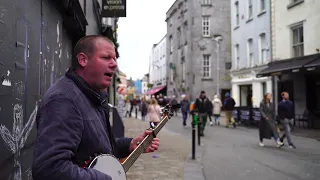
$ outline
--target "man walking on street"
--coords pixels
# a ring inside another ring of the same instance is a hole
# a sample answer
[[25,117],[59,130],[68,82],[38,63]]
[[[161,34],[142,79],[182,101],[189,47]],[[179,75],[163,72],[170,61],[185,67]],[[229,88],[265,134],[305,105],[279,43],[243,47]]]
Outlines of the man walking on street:
[[234,121],[233,112],[235,104],[234,98],[230,97],[230,93],[228,91],[225,95],[224,106],[226,117],[226,126],[228,129],[230,122],[232,123],[234,128],[236,128],[235,119]]
[[281,95],[283,99],[278,105],[278,115],[280,119],[280,121],[284,126],[285,132],[283,136],[282,136],[280,140],[283,142],[284,138],[288,138],[287,139],[289,145],[289,148],[295,148],[297,147],[293,144],[291,134],[291,126],[293,125],[294,117],[294,107],[292,101],[289,100],[289,93],[287,92],[282,92]]
[[180,103],[182,116],[183,120],[183,126],[186,127],[186,121],[188,116],[190,103],[186,96],[187,95],[182,95],[181,97],[183,98]]
[[207,118],[209,110],[210,104],[209,106],[210,100],[206,97],[206,93],[203,91],[202,90],[199,99],[198,97],[195,103],[195,108],[196,112],[198,112],[199,119],[200,133],[199,131],[200,136],[204,136],[204,132],[205,126],[207,122]]

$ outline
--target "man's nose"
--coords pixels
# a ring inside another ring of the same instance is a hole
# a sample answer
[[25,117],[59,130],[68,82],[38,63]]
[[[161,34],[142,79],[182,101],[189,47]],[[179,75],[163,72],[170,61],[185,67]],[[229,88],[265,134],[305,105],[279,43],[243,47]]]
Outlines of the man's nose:
[[113,69],[113,70],[117,68],[117,64],[116,60],[111,60],[113,61],[109,64],[109,68]]

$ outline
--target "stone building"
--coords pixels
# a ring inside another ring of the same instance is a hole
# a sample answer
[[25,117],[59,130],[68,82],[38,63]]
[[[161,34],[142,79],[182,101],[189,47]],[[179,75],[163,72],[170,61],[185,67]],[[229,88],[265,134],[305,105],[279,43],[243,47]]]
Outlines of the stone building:
[[167,46],[166,51],[168,64],[167,67],[168,79],[167,92],[168,96],[174,95],[178,97],[182,94],[188,94],[192,100],[198,97],[202,90],[206,91],[208,97],[212,99],[215,94],[223,94],[230,91],[231,87],[230,79],[231,59],[231,39],[230,35],[231,31],[230,16],[230,1],[208,0],[195,1],[191,0],[176,0],[166,13],[167,31]]

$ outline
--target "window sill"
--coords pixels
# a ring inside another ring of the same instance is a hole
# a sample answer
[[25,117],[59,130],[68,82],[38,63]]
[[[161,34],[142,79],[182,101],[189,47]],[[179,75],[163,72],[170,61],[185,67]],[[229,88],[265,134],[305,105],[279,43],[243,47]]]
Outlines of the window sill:
[[202,7],[211,7],[213,5],[211,4],[201,4]]
[[201,80],[204,81],[213,81],[213,78],[209,77],[202,77]]
[[294,7],[304,2],[304,0],[298,0],[300,1],[290,3],[287,7],[287,9],[293,8]]
[[266,13],[266,10],[265,10],[261,11],[261,12],[257,14],[257,17],[261,16]]
[[248,23],[250,22],[254,19],[252,17],[250,18],[245,22]]
[[238,25],[233,29],[235,30],[239,29],[239,25]]

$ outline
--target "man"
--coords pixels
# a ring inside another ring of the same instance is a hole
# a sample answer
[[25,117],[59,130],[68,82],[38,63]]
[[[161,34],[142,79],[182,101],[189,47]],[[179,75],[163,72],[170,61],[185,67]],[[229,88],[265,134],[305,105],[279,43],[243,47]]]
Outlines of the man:
[[294,107],[292,101],[289,100],[289,93],[287,92],[282,92],[281,95],[283,99],[278,105],[278,114],[280,121],[284,126],[285,132],[283,136],[282,136],[280,140],[283,142],[283,141],[286,136],[289,146],[289,148],[295,148],[297,147],[293,144],[291,134],[291,126],[293,125],[294,117]]
[[[34,180],[112,180],[110,176],[90,168],[79,168],[84,162],[98,154],[112,154],[119,158],[125,157],[136,148],[140,141],[142,141],[146,135],[152,133],[149,129],[136,138],[114,138],[110,128],[108,112],[108,106],[106,106],[106,101],[107,95],[104,91],[110,86],[112,78],[117,66],[115,55],[115,49],[113,44],[110,40],[102,36],[94,35],[92,36],[87,36],[79,40],[74,49],[75,56],[72,68],[67,71],[66,75],[49,88],[45,95],[37,117],[37,126],[38,130],[32,169]],[[147,148],[145,152],[152,152],[158,149],[159,145],[159,140],[155,137],[152,143]]]
[[228,129],[230,122],[232,123],[234,128],[236,128],[236,124],[233,116],[233,112],[235,104],[236,104],[233,98],[231,96],[230,98],[230,93],[228,92],[225,94],[224,107],[226,118],[226,126]]
[[180,97],[182,97],[182,99],[180,103],[182,116],[183,120],[183,125],[185,128],[187,124],[186,123],[188,115],[190,111],[189,110],[190,103],[187,96],[184,94]]
[[196,99],[195,106],[195,110],[198,114],[199,118],[199,122],[200,130],[199,134],[200,136],[204,136],[204,130],[207,122],[207,118],[210,106],[210,104],[209,106],[210,100],[207,99],[206,94],[204,91],[201,91],[200,97]]

